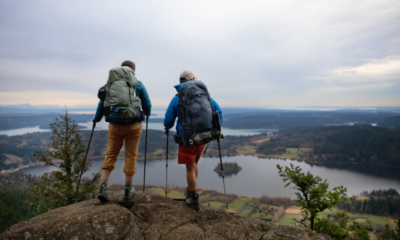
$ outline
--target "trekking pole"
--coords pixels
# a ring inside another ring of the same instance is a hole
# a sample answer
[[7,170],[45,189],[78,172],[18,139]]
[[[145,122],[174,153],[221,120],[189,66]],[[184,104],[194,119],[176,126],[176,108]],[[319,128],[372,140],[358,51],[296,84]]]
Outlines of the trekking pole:
[[167,135],[167,142],[166,157],[166,185],[165,196],[167,196],[168,190],[167,186],[169,185],[167,184],[168,178],[168,151],[169,143],[168,145],[169,141],[169,129],[165,128],[165,132]]
[[146,167],[146,161],[147,147],[147,143],[148,127],[148,118],[150,117],[146,116],[146,130],[145,145],[145,149],[144,164],[144,173],[143,188],[143,192],[145,192],[145,183]]
[[92,138],[96,124],[97,123],[93,121],[93,125],[91,134],[87,149],[83,164],[80,175],[78,182],[76,191],[74,199],[74,203],[76,203],[77,199],[77,195],[79,190],[79,187],[81,179],[85,164],[89,149]]
[[226,195],[226,191],[224,178],[225,178],[224,174],[224,170],[223,166],[221,153],[220,146],[219,138],[217,138],[219,152],[220,160],[222,175],[224,190],[225,197],[226,209],[228,209],[227,199]]

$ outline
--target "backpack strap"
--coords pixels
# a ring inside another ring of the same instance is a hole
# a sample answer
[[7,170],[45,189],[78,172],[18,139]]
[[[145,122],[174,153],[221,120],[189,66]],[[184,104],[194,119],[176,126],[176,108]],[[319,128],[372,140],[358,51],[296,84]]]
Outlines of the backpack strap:
[[187,123],[185,111],[183,101],[183,93],[181,92],[179,92],[175,95],[179,97],[178,107],[178,111],[181,117],[181,120],[182,124],[185,123]]
[[[132,87],[132,83],[129,82],[131,81],[125,80],[128,87],[129,87],[129,88],[131,92]],[[136,91],[133,91],[134,98],[135,97],[137,97],[136,90],[136,86],[134,90]]]

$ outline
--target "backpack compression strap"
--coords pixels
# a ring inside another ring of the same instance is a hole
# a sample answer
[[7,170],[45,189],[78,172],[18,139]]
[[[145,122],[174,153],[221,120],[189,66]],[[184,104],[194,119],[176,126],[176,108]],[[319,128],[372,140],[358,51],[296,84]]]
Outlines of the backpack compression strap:
[[182,124],[185,123],[187,123],[186,116],[183,103],[183,94],[184,93],[181,92],[177,93],[178,98],[179,96],[179,101],[178,105],[179,113],[181,117],[181,120]]

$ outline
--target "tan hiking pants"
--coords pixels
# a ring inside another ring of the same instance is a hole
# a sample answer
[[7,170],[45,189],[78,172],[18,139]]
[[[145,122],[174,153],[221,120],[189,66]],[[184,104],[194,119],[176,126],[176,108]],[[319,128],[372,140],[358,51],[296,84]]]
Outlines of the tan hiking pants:
[[125,140],[125,163],[123,171],[126,175],[131,176],[136,173],[136,162],[138,154],[138,148],[141,135],[142,131],[142,123],[133,123],[135,124],[117,125],[113,125],[109,124],[108,137],[108,148],[105,160],[100,169],[104,169],[113,170],[115,167],[115,162],[116,162],[124,140]]

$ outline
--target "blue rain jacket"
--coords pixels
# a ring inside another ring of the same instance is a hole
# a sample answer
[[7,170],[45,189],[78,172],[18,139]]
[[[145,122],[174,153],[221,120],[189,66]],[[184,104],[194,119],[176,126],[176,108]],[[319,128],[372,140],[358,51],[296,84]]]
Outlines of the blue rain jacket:
[[[149,96],[145,87],[141,81],[138,81],[136,88],[136,95],[141,99],[142,109],[146,116],[150,116],[151,112],[151,106],[152,108],[151,102]],[[101,99],[98,104],[98,105],[94,121],[96,122],[100,122],[103,116],[104,106],[103,102]],[[122,125],[124,124],[112,123],[114,122],[109,122],[110,124],[115,125]],[[128,124],[137,123],[141,121],[133,121],[129,123],[126,124]]]
[[[164,127],[168,129],[170,129],[174,126],[176,117],[178,117],[178,120],[176,126],[176,130],[177,134],[181,135],[181,130],[182,128],[181,123],[181,119],[179,113],[178,105],[179,101],[179,97],[178,96],[174,96],[170,103],[165,115],[164,123]],[[211,98],[210,97],[212,105],[212,110],[214,111],[218,110],[220,118],[221,126],[223,121],[222,111],[218,104]],[[185,83],[183,83],[174,86],[178,92],[182,91],[181,90],[181,86]]]

